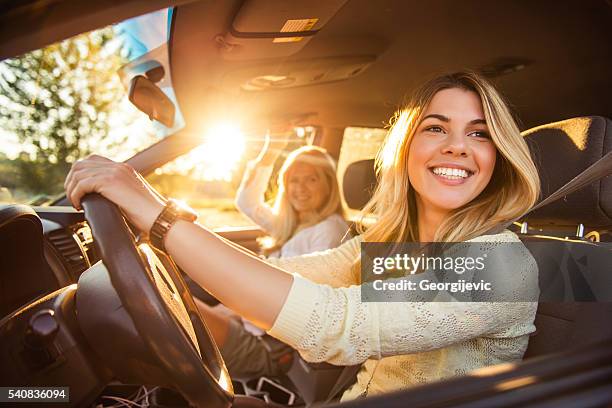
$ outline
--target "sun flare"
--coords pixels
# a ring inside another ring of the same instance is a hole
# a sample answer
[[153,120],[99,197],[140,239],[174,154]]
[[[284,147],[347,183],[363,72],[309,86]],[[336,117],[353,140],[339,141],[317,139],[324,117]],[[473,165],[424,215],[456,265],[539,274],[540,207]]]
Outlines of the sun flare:
[[209,129],[204,138],[205,142],[194,151],[201,162],[205,164],[206,171],[202,175],[204,179],[213,180],[223,180],[230,181],[232,172],[242,157],[245,149],[245,138],[239,127],[231,124],[219,124]]
[[217,180],[222,181],[230,181],[232,177],[232,173],[238,165],[244,153],[246,143],[245,138],[239,127],[228,123],[222,123],[209,128],[203,136],[203,143],[199,146],[173,163],[172,171],[181,174],[185,174],[189,173],[192,178],[209,181]]

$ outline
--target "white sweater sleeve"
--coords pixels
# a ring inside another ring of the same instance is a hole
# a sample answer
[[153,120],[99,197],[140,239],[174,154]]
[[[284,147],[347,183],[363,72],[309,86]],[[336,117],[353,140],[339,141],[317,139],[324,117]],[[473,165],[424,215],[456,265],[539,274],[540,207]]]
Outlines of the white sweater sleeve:
[[[251,162],[238,189],[235,202],[236,207],[245,215],[267,232],[271,230],[276,217],[271,208],[264,200],[264,195],[273,170],[273,166],[267,166],[257,165]],[[249,175],[254,172],[251,176]]]
[[[538,302],[515,301],[511,302],[361,302],[361,286],[332,288],[294,275],[294,282],[284,305],[269,334],[297,349],[305,360],[315,362],[325,361],[340,365],[352,365],[361,363],[370,358],[379,359],[386,356],[430,351],[480,337],[518,337],[533,331],[533,322]],[[512,285],[510,292],[526,296],[530,294],[537,296],[537,265],[526,249],[519,257],[513,255],[511,260],[501,252],[495,262],[512,266],[513,275],[507,282]],[[329,259],[323,259],[317,268],[327,269]]]

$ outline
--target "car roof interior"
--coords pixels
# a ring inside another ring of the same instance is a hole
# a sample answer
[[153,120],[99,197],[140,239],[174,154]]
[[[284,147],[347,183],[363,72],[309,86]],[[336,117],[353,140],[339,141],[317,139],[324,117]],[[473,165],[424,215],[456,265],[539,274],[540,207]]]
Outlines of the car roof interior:
[[[290,1],[273,0],[219,1],[157,0],[144,3],[134,0],[118,3],[107,0],[91,3],[40,0],[10,1],[0,0],[0,59],[8,58],[82,32],[171,5],[176,5],[170,51],[173,84],[188,124],[198,126],[205,111],[213,118],[230,106],[233,113],[240,112],[244,120],[271,117],[297,117],[326,128],[353,126],[382,127],[416,84],[437,73],[467,68],[482,72],[490,77],[506,96],[518,116],[521,129],[579,116],[591,115],[612,116],[612,100],[606,93],[612,86],[612,27],[609,23],[612,7],[609,1],[597,0],[559,2],[552,0],[533,2],[491,2],[483,0],[426,2],[395,0],[373,2],[366,0]],[[288,20],[312,21],[293,30],[305,32],[299,41],[276,41]],[[32,26],[41,28],[28,34]]]
[[[198,126],[204,111],[216,118],[226,112],[238,113],[245,119],[276,117],[307,117],[306,121],[327,128],[343,128],[347,126],[382,127],[414,86],[433,74],[465,68],[473,69],[487,74],[507,97],[519,118],[522,130],[538,125],[584,115],[611,116],[612,100],[606,93],[612,86],[612,47],[612,25],[608,24],[612,9],[608,1],[568,2],[544,1],[533,2],[445,1],[426,2],[397,0],[374,2],[363,0],[314,2],[250,1],[203,1],[179,6],[175,13],[170,52],[173,82],[179,103],[189,125]],[[287,20],[319,18],[301,41],[275,43],[266,33],[278,32]]]

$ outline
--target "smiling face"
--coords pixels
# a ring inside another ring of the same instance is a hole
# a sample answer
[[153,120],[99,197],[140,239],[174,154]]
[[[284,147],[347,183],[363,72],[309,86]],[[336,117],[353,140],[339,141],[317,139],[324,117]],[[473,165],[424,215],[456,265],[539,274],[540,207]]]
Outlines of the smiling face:
[[304,214],[318,212],[328,198],[329,194],[329,186],[322,172],[318,171],[316,167],[310,164],[297,161],[294,163],[288,171],[286,188],[289,201],[291,205],[298,214],[302,215]]
[[438,213],[447,213],[468,203],[478,196],[488,184],[494,171],[496,159],[496,149],[487,127],[479,96],[474,92],[452,87],[436,93],[423,115],[410,144],[408,158],[408,171],[410,183],[416,192],[416,200],[419,211],[434,211]]

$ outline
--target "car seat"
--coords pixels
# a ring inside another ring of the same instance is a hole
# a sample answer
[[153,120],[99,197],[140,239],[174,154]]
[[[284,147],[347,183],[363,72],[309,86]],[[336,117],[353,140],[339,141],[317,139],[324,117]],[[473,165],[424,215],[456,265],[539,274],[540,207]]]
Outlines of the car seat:
[[[535,323],[537,331],[531,338],[525,357],[531,357],[589,344],[612,337],[612,266],[610,262],[612,250],[610,242],[592,242],[584,238],[583,230],[609,231],[612,227],[612,177],[608,176],[551,204],[534,211],[526,219],[520,237],[538,261],[541,296]],[[539,170],[543,197],[547,196],[612,150],[612,121],[602,117],[580,117],[533,128],[523,133],[529,145]],[[559,239],[561,234],[569,237]]]

